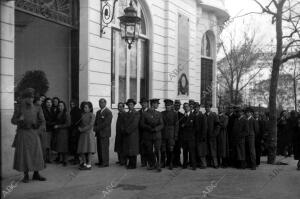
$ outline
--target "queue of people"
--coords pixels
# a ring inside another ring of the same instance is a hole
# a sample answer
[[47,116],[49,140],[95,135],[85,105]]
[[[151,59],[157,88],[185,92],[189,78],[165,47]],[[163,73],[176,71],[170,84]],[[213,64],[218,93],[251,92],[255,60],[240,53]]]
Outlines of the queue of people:
[[[266,145],[266,140],[271,128],[267,114],[260,114],[250,108],[243,109],[232,106],[227,112],[223,107],[219,107],[218,113],[212,112],[210,104],[205,104],[205,114],[200,111],[200,104],[192,100],[183,104],[183,112],[181,112],[181,101],[164,99],[165,110],[161,112],[157,110],[159,106],[159,99],[147,99],[143,98],[139,101],[141,108],[137,111],[135,107],[137,103],[134,99],[128,99],[125,103],[119,102],[114,151],[118,157],[117,164],[124,166],[128,169],[137,169],[137,158],[140,154],[141,167],[145,167],[149,170],[155,170],[159,172],[164,168],[172,169],[178,167],[185,169],[189,167],[193,170],[211,167],[216,168],[229,166],[243,169],[248,168],[255,170],[260,163],[260,157],[264,150],[271,146]],[[13,145],[16,149],[13,168],[24,173],[23,182],[29,182],[29,172],[34,171],[32,180],[47,180],[38,172],[46,167],[46,163],[52,163],[53,160],[67,167],[68,162],[75,165],[79,165],[80,170],[92,170],[92,155],[97,152],[98,161],[95,165],[102,167],[109,167],[109,149],[111,133],[112,112],[107,108],[105,99],[99,99],[100,110],[94,114],[92,102],[82,102],[78,108],[76,101],[70,101],[70,109],[68,113],[66,103],[57,98],[35,97],[34,89],[28,88],[22,93],[21,102],[17,104],[11,122],[17,126],[17,131]],[[295,159],[300,160],[300,118],[295,113],[291,113],[291,117],[287,121],[294,126],[290,127],[292,132],[294,153]],[[278,123],[280,128],[286,118],[281,117]],[[284,145],[284,149],[288,151],[290,145]],[[54,159],[52,151],[57,153]],[[68,160],[69,156],[73,158]],[[298,170],[300,165],[298,161]]]

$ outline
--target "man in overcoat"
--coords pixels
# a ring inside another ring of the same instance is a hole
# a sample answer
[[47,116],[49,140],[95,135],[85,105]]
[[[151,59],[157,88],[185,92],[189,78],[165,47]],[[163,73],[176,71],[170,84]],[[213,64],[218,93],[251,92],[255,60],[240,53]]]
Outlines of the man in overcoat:
[[141,162],[141,166],[143,167],[147,166],[146,147],[145,144],[143,141],[143,131],[144,131],[142,127],[141,126],[141,120],[143,112],[147,111],[148,109],[149,104],[149,100],[145,98],[142,98],[140,101],[141,108],[138,112],[140,113],[140,117],[139,130],[139,143],[140,147],[139,147]]
[[[162,146],[161,150],[162,154],[162,167],[164,168],[167,162],[169,164],[169,169],[173,170],[173,156],[174,158],[173,152],[176,139],[177,141],[178,135],[178,115],[172,110],[173,102],[172,100],[168,99],[166,99],[165,101],[164,99],[166,110],[162,112],[163,121],[164,123],[164,127],[162,133]],[[166,160],[167,157],[167,161]]]
[[241,108],[236,108],[236,118],[233,125],[232,131],[233,149],[235,160],[235,166],[236,164],[238,168],[245,169],[246,165],[245,159],[246,161],[245,148],[245,137],[247,133],[248,129],[247,120],[245,116],[244,117],[244,113]]
[[195,123],[195,119],[194,115],[191,111],[190,107],[188,103],[184,103],[183,107],[185,112],[183,117],[179,124],[181,126],[182,130],[182,138],[183,158],[183,168],[186,169],[188,165],[188,161],[189,157],[191,159],[189,161],[192,167],[192,170],[196,170],[196,163],[195,150],[196,140]]
[[253,170],[257,169],[256,168],[256,162],[255,143],[255,121],[253,117],[252,116],[253,111],[251,108],[247,108],[245,111],[247,119],[248,129],[248,130],[245,136],[246,157],[248,167],[249,167]]
[[220,166],[224,168],[227,167],[227,164],[229,153],[228,135],[227,133],[228,117],[225,113],[223,107],[219,107],[219,122],[220,128],[219,133],[217,137],[217,145],[218,159]]
[[[147,111],[143,112],[141,122],[141,126],[143,129],[143,142],[145,143],[147,154],[147,159],[150,163],[150,166],[147,168],[150,170],[154,169],[154,165],[156,162],[156,168],[159,173],[161,170],[161,138],[162,140],[161,132],[164,126],[162,116],[160,112],[156,110],[158,108],[159,104],[159,99],[151,99],[150,102],[150,106],[151,106]],[[154,154],[153,151],[153,147],[154,149]],[[155,158],[156,156],[156,160],[155,162]]]
[[209,158],[212,162],[212,166],[215,168],[218,168],[217,153],[217,137],[219,133],[220,126],[219,125],[219,119],[217,114],[211,111],[211,104],[206,104],[205,107],[206,113],[205,113],[207,120],[207,124],[208,148],[208,154]]
[[232,134],[234,133],[232,132],[233,128],[234,122],[236,118],[235,110],[237,107],[233,105],[232,104],[229,108],[228,117],[228,124],[227,128],[228,136],[229,154],[228,162],[228,166],[232,166],[235,167],[238,165],[235,165],[234,166],[236,157],[234,157],[233,147],[234,145],[233,138]]
[[96,134],[97,140],[97,145],[98,161],[100,161],[96,164],[100,167],[108,167],[109,165],[109,140],[111,136],[111,131],[112,113],[106,106],[106,100],[102,97],[99,101],[100,110],[96,112],[96,117],[94,126],[94,130]]
[[115,143],[114,152],[116,152],[118,156],[118,159],[117,164],[120,164],[121,166],[125,165],[124,148],[124,138],[125,120],[126,114],[125,109],[125,105],[123,102],[119,102],[118,105],[118,111],[119,111],[117,120],[116,125],[116,130]]
[[136,168],[137,160],[137,156],[139,153],[139,128],[140,114],[133,107],[137,104],[136,103],[134,99],[128,99],[126,103],[128,107],[128,111],[126,114],[125,118],[124,131],[123,130],[124,136],[124,150],[124,154],[128,160],[127,169],[134,169]]
[[[175,142],[174,149],[174,157],[173,166],[175,167],[182,166],[181,161],[180,155],[181,155],[182,137],[182,129],[179,124],[178,134],[178,138]],[[180,100],[175,100],[174,105],[174,111],[177,115],[179,123],[180,122],[184,115],[180,111],[181,104]]]
[[206,157],[207,153],[207,121],[206,117],[200,110],[200,105],[197,101],[195,104],[195,111],[194,113],[195,117],[195,121],[196,139],[196,153],[198,157],[200,168],[203,169],[207,167]]

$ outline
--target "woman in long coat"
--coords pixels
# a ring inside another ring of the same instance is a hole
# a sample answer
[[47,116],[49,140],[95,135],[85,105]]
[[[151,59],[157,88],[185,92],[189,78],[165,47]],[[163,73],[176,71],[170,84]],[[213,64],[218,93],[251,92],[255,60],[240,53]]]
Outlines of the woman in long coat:
[[123,153],[123,142],[124,144],[123,137],[124,125],[126,114],[125,110],[124,109],[124,103],[120,102],[118,105],[118,109],[119,111],[117,120],[116,125],[116,133],[115,140],[114,153],[115,151],[118,155],[118,160],[117,164],[124,165],[125,163],[125,159]]
[[129,162],[127,166],[128,169],[135,169],[136,167],[137,160],[137,156],[139,153],[139,123],[140,115],[134,108],[134,107],[136,103],[133,99],[128,99],[126,103],[127,107],[128,106],[129,110],[126,114],[125,121],[124,138],[123,136],[124,142],[124,156],[126,156],[129,160]]
[[80,154],[81,158],[81,162],[79,168],[81,170],[91,170],[92,166],[91,165],[91,157],[96,151],[96,143],[95,134],[93,133],[93,129],[95,121],[95,116],[93,113],[93,107],[91,102],[83,102],[80,107],[84,110],[81,111],[83,111],[80,124],[78,128],[78,129],[80,133],[77,150],[78,154]]
[[67,162],[66,161],[66,157],[69,150],[68,145],[68,141],[69,141],[68,137],[69,135],[70,117],[66,109],[66,104],[62,101],[61,100],[58,104],[58,112],[56,118],[54,127],[57,139],[56,148],[57,153],[58,151],[58,156],[61,156],[61,164],[62,162],[63,166],[66,166]]
[[17,130],[13,145],[15,149],[14,161],[13,168],[18,171],[24,172],[24,177],[22,181],[25,183],[29,182],[29,172],[34,170],[33,180],[45,181],[46,179],[37,172],[45,168],[41,143],[40,138],[38,133],[45,125],[45,121],[43,113],[41,106],[33,105],[34,93],[34,89],[30,88],[26,88],[22,94],[21,104],[17,105],[14,112],[13,116],[11,120],[12,124],[17,125]]

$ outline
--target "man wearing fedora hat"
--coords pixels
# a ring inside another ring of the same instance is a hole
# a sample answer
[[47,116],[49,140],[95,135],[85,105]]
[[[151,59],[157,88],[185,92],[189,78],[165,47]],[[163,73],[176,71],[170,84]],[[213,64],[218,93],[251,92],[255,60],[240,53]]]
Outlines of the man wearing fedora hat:
[[247,120],[245,117],[242,109],[238,107],[238,108],[234,109],[236,110],[236,116],[235,120],[233,124],[232,133],[233,146],[233,150],[234,156],[233,154],[234,160],[234,165],[238,167],[238,168],[245,169],[246,165],[245,160],[245,135],[247,134],[248,128],[247,124]]
[[[141,166],[143,167],[147,166],[146,150],[145,143],[143,141],[143,130],[141,126],[141,124],[139,124],[139,147],[141,162]],[[141,108],[138,112],[139,112],[140,116],[140,121],[143,113],[144,112],[148,110],[148,108],[149,100],[145,98],[141,98],[140,102]]]
[[[156,162],[156,167],[157,171],[161,172],[161,137],[161,132],[164,126],[162,116],[160,112],[156,110],[158,108],[159,104],[159,99],[151,99],[150,102],[150,106],[151,106],[147,111],[143,112],[141,122],[141,126],[143,129],[143,137],[146,148],[147,154],[147,159],[150,163],[150,165],[148,169],[152,170],[154,165]],[[154,148],[155,152],[154,154],[153,152],[153,146]]]
[[164,127],[162,133],[162,150],[161,148],[162,156],[162,167],[164,168],[166,164],[169,165],[169,169],[172,170],[173,168],[173,152],[176,139],[177,141],[178,135],[178,127],[179,129],[178,122],[178,115],[172,110],[173,102],[172,100],[168,99],[164,100],[166,110],[162,112],[163,121],[164,123]]
[[136,168],[137,160],[137,156],[139,153],[139,128],[140,114],[133,108],[136,104],[135,100],[133,99],[128,99],[126,103],[128,107],[128,112],[126,113],[124,125],[125,129],[124,130],[124,150],[123,152],[125,156],[126,156],[128,160],[127,169],[134,169]]
[[200,111],[200,105],[197,101],[195,104],[195,111],[194,113],[195,117],[195,121],[196,141],[196,154],[197,164],[200,165],[200,168],[203,169],[207,167],[206,157],[207,153],[207,119],[205,115]]
[[39,174],[39,171],[45,168],[41,143],[39,133],[41,129],[45,128],[45,121],[42,109],[40,105],[33,104],[35,90],[32,88],[28,88],[23,91],[21,97],[22,99],[15,109],[13,116],[11,120],[12,124],[17,125],[17,132],[12,146],[15,148],[15,153],[13,167],[16,171],[24,172],[24,177],[22,181],[25,183],[29,182],[29,172],[34,171],[33,175],[32,180],[45,181],[46,179]]

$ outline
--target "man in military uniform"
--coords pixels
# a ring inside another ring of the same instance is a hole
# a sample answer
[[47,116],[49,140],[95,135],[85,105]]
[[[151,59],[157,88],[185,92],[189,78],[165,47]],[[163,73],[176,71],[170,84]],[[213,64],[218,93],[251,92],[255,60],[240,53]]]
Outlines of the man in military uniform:
[[167,158],[167,164],[169,165],[169,169],[173,170],[173,152],[176,139],[177,141],[178,135],[178,115],[172,110],[173,102],[172,100],[166,99],[165,101],[164,99],[166,110],[162,112],[163,121],[164,123],[164,127],[162,133],[162,146],[161,150],[162,154],[162,167],[164,168],[166,164],[166,156]]
[[182,138],[183,158],[183,169],[187,168],[188,162],[189,156],[190,158],[190,163],[192,167],[193,170],[196,170],[195,144],[196,144],[195,140],[196,136],[195,129],[195,119],[194,115],[191,111],[190,107],[188,103],[184,103],[184,109],[185,111],[184,116],[180,122],[181,123],[179,123],[182,129]]
[[207,121],[206,117],[200,110],[200,105],[197,101],[195,104],[195,110],[194,114],[195,116],[195,120],[196,140],[196,150],[197,164],[199,164],[201,169],[203,169],[207,167],[206,159],[207,151]]
[[[179,139],[175,140],[174,153],[173,152],[174,156],[173,166],[175,167],[182,166],[180,158],[181,150],[182,133],[181,129],[182,129],[179,125],[178,134],[178,138]],[[184,117],[183,113],[180,112],[181,103],[180,100],[175,100],[174,105],[174,110],[177,115],[178,119],[178,121],[182,121],[180,120]]]
[[207,127],[208,145],[208,155],[211,161],[212,161],[212,165],[214,168],[218,168],[217,153],[217,136],[219,132],[219,120],[217,114],[211,111],[211,104],[206,104],[205,108],[206,112],[205,114],[207,119]]
[[[156,110],[158,108],[159,104],[159,99],[151,99],[150,102],[150,106],[151,106],[147,111],[143,112],[141,122],[141,126],[143,130],[143,143],[144,141],[146,147],[147,159],[150,163],[149,170],[153,169],[153,165],[156,163],[156,167],[157,171],[161,172],[161,132],[164,126],[162,117],[161,113]],[[153,146],[155,151],[155,156],[154,157],[153,150]],[[156,155],[156,160],[155,162],[155,157]]]
[[[143,130],[141,126],[141,122],[140,122],[139,127],[139,140],[140,150],[141,166],[143,167],[147,166],[146,150],[145,143],[143,141]],[[140,119],[141,121],[141,119],[143,112],[147,111],[148,109],[148,102],[150,101],[145,98],[142,98],[140,101],[141,109],[139,111],[140,115]]]

